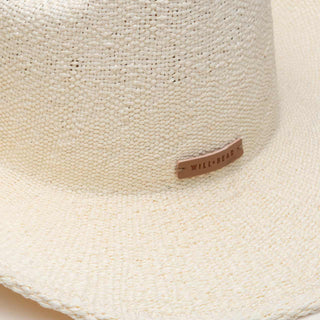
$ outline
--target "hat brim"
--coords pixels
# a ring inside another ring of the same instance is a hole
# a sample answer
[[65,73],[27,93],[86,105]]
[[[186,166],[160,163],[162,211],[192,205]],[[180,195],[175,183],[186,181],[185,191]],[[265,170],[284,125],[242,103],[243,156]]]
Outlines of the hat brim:
[[[256,157],[222,179],[214,173],[193,188],[142,195],[85,196],[34,184],[4,166],[0,166],[0,282],[9,288],[45,306],[65,313],[77,319],[224,319],[228,318],[245,319],[254,318],[287,319],[308,314],[320,310],[320,91],[320,38],[319,1],[306,4],[302,1],[280,0],[273,3],[275,43],[280,102],[280,125],[270,143]],[[214,188],[218,182],[221,188]]]

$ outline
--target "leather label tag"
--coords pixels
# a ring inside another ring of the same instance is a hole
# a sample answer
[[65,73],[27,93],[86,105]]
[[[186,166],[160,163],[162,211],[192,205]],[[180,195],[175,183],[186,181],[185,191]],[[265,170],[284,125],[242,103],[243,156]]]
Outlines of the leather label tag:
[[242,139],[240,138],[233,142],[211,153],[197,157],[192,158],[183,160],[178,160],[176,168],[176,172],[179,179],[187,178],[192,177],[220,169],[227,165],[231,163],[242,156],[243,154]]

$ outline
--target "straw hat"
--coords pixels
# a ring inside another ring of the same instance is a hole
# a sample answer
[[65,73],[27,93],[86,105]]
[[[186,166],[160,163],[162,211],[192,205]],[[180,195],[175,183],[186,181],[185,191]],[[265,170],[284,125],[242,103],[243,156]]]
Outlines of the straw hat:
[[320,310],[320,38],[319,1],[278,0],[271,4],[268,0],[180,1],[158,0],[96,1],[42,1],[0,0],[0,283],[46,307],[66,313],[75,319],[165,320],[192,319],[289,319]]

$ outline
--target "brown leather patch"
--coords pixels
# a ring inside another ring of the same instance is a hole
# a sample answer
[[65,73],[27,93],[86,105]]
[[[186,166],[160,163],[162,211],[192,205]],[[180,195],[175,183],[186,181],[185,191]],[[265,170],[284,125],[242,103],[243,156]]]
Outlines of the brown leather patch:
[[241,137],[233,142],[220,149],[208,154],[193,158],[178,161],[176,168],[177,175],[179,179],[187,178],[199,175],[217,170],[229,164],[242,156],[243,152],[242,141]]

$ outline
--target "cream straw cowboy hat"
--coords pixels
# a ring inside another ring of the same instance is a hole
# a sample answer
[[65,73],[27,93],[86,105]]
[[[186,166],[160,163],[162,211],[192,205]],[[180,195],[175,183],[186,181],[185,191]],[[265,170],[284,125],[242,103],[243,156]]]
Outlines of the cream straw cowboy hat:
[[42,1],[0,0],[0,283],[46,307],[61,311],[76,319],[138,320],[286,319],[320,311],[320,1],[278,0],[271,3],[266,0],[168,0],[86,1],[66,0]]

